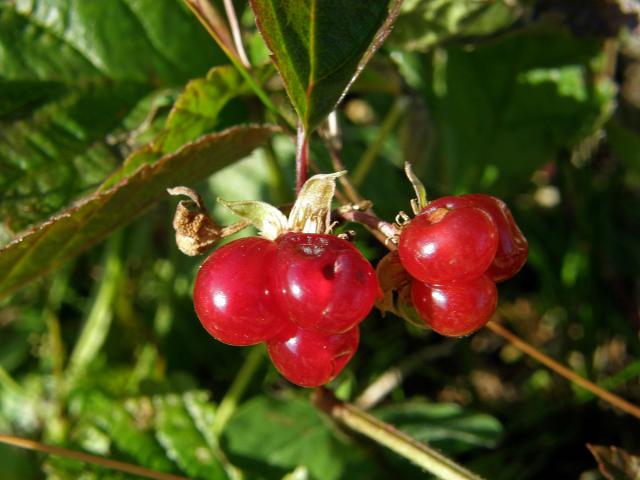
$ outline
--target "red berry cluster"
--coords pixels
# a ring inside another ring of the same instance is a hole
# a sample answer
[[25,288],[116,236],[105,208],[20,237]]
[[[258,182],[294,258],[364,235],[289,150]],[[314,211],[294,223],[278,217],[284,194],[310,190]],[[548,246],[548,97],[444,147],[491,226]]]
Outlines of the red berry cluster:
[[528,253],[528,244],[505,203],[492,196],[481,194],[443,197],[427,204],[411,222],[403,228],[399,241],[399,256],[404,267],[413,278],[411,289],[412,301],[418,313],[427,325],[440,334],[450,336],[463,336],[472,333],[484,325],[494,313],[497,302],[497,292],[495,282],[501,282],[515,275],[525,263]]
[[194,303],[197,315],[205,329],[215,338],[230,345],[243,346],[266,342],[271,360],[282,375],[292,382],[301,386],[312,387],[327,383],[337,376],[355,353],[359,340],[359,324],[371,310],[379,290],[375,273],[370,264],[352,244],[345,240],[332,235],[287,232],[272,240],[256,237],[239,239],[220,248],[207,258],[198,272],[194,290]]

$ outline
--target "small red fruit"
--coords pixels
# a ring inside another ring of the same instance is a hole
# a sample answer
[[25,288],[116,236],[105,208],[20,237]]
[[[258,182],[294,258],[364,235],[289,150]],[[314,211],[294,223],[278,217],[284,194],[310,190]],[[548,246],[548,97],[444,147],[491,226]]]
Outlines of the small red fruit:
[[426,324],[439,334],[447,336],[458,337],[468,335],[485,325],[495,311],[497,302],[497,291],[494,283],[488,276],[484,275],[469,281],[456,283],[439,286],[429,285],[413,279],[412,286],[412,300],[417,311]]
[[286,323],[275,299],[271,280],[277,249],[275,242],[257,237],[250,237],[237,240],[221,247],[208,257],[198,271],[194,289],[194,304],[196,312],[203,326],[213,337],[227,344],[241,346],[257,344],[273,337],[283,329]]
[[344,333],[336,335],[324,335],[297,327],[290,330],[288,335],[281,336],[268,342],[268,349],[271,360],[279,372],[292,383],[305,387],[316,387],[328,383],[337,376],[353,356],[357,349],[359,341],[359,328],[356,327]]
[[421,281],[432,284],[439,284],[470,280],[483,275],[494,259],[498,245],[498,230],[490,215],[485,211],[458,197],[443,197],[428,205],[401,231],[398,250],[402,264],[413,277]]
[[374,269],[357,248],[347,241],[334,236],[320,234],[286,233],[276,240],[278,248],[273,275],[281,308],[289,320],[306,329],[326,334],[338,334],[351,329],[364,319],[372,308],[379,289]]
[[492,218],[498,229],[499,241],[497,252],[495,257],[487,272],[494,281],[501,282],[513,277],[525,264],[528,254],[528,242],[519,228],[505,202],[495,197],[484,194],[468,194],[461,197],[471,201],[476,205],[485,210]]

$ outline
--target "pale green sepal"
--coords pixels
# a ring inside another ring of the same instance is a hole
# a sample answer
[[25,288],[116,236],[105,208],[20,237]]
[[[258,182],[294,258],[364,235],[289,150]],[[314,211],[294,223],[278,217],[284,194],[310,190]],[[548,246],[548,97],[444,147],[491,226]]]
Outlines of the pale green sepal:
[[426,206],[427,202],[427,195],[426,190],[423,184],[415,174],[412,169],[412,165],[407,162],[404,166],[405,171],[406,175],[413,187],[416,194],[416,199],[411,200],[411,205],[413,210],[416,215]]
[[268,239],[274,240],[283,233],[287,231],[287,219],[285,215],[275,207],[265,202],[249,200],[247,201],[228,201],[218,198],[217,201],[236,215],[250,221],[258,230],[261,236]]

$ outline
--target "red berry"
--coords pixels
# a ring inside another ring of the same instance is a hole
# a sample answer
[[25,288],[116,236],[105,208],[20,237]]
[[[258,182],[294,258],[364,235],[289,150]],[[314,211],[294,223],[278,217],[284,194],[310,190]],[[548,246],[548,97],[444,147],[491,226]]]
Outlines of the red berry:
[[482,327],[490,318],[496,309],[497,299],[497,291],[494,283],[488,276],[484,275],[469,281],[449,284],[442,286],[436,286],[423,283],[416,280],[412,281],[412,300],[417,311],[426,324],[441,335],[457,337],[468,335]]
[[331,235],[296,233],[286,233],[277,239],[278,248],[274,273],[281,308],[286,314],[289,320],[306,329],[328,334],[337,334],[351,329],[366,317],[372,308],[379,289],[375,273],[371,265],[353,245],[347,241]]
[[280,332],[286,325],[271,288],[271,280],[277,249],[276,242],[256,237],[250,237],[234,241],[220,248],[207,258],[198,271],[194,289],[194,304],[196,312],[204,328],[215,338],[225,343],[239,346],[256,344],[271,338]]
[[437,284],[469,280],[481,276],[492,263],[498,246],[498,230],[490,215],[482,209],[473,206],[465,200],[458,197],[443,197],[430,204],[406,226],[402,230],[399,243],[399,253],[402,264],[413,277],[426,283]]
[[499,243],[496,255],[488,271],[489,276],[496,282],[504,281],[514,276],[522,267],[525,263],[528,255],[528,242],[517,225],[507,205],[501,200],[493,196],[482,194],[469,194],[461,197],[470,200],[476,205],[486,211],[492,218],[498,229]]
[[292,383],[305,387],[316,387],[328,383],[337,376],[353,356],[357,350],[359,339],[359,328],[356,327],[344,333],[335,335],[326,335],[296,327],[283,337],[281,336],[268,342],[268,349],[271,360],[280,373]]

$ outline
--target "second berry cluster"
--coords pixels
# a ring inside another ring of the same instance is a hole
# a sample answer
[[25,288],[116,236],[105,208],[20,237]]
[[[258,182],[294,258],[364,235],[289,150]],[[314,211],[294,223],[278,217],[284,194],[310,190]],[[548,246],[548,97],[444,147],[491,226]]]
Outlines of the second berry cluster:
[[516,274],[526,262],[528,251],[528,244],[505,203],[493,196],[482,194],[469,194],[460,196],[445,196],[429,203],[401,230],[398,252],[403,266],[413,278],[411,288],[411,296],[414,307],[427,325],[440,334],[459,337],[472,333],[487,323],[495,311],[497,302],[497,291],[495,283],[506,280]]

